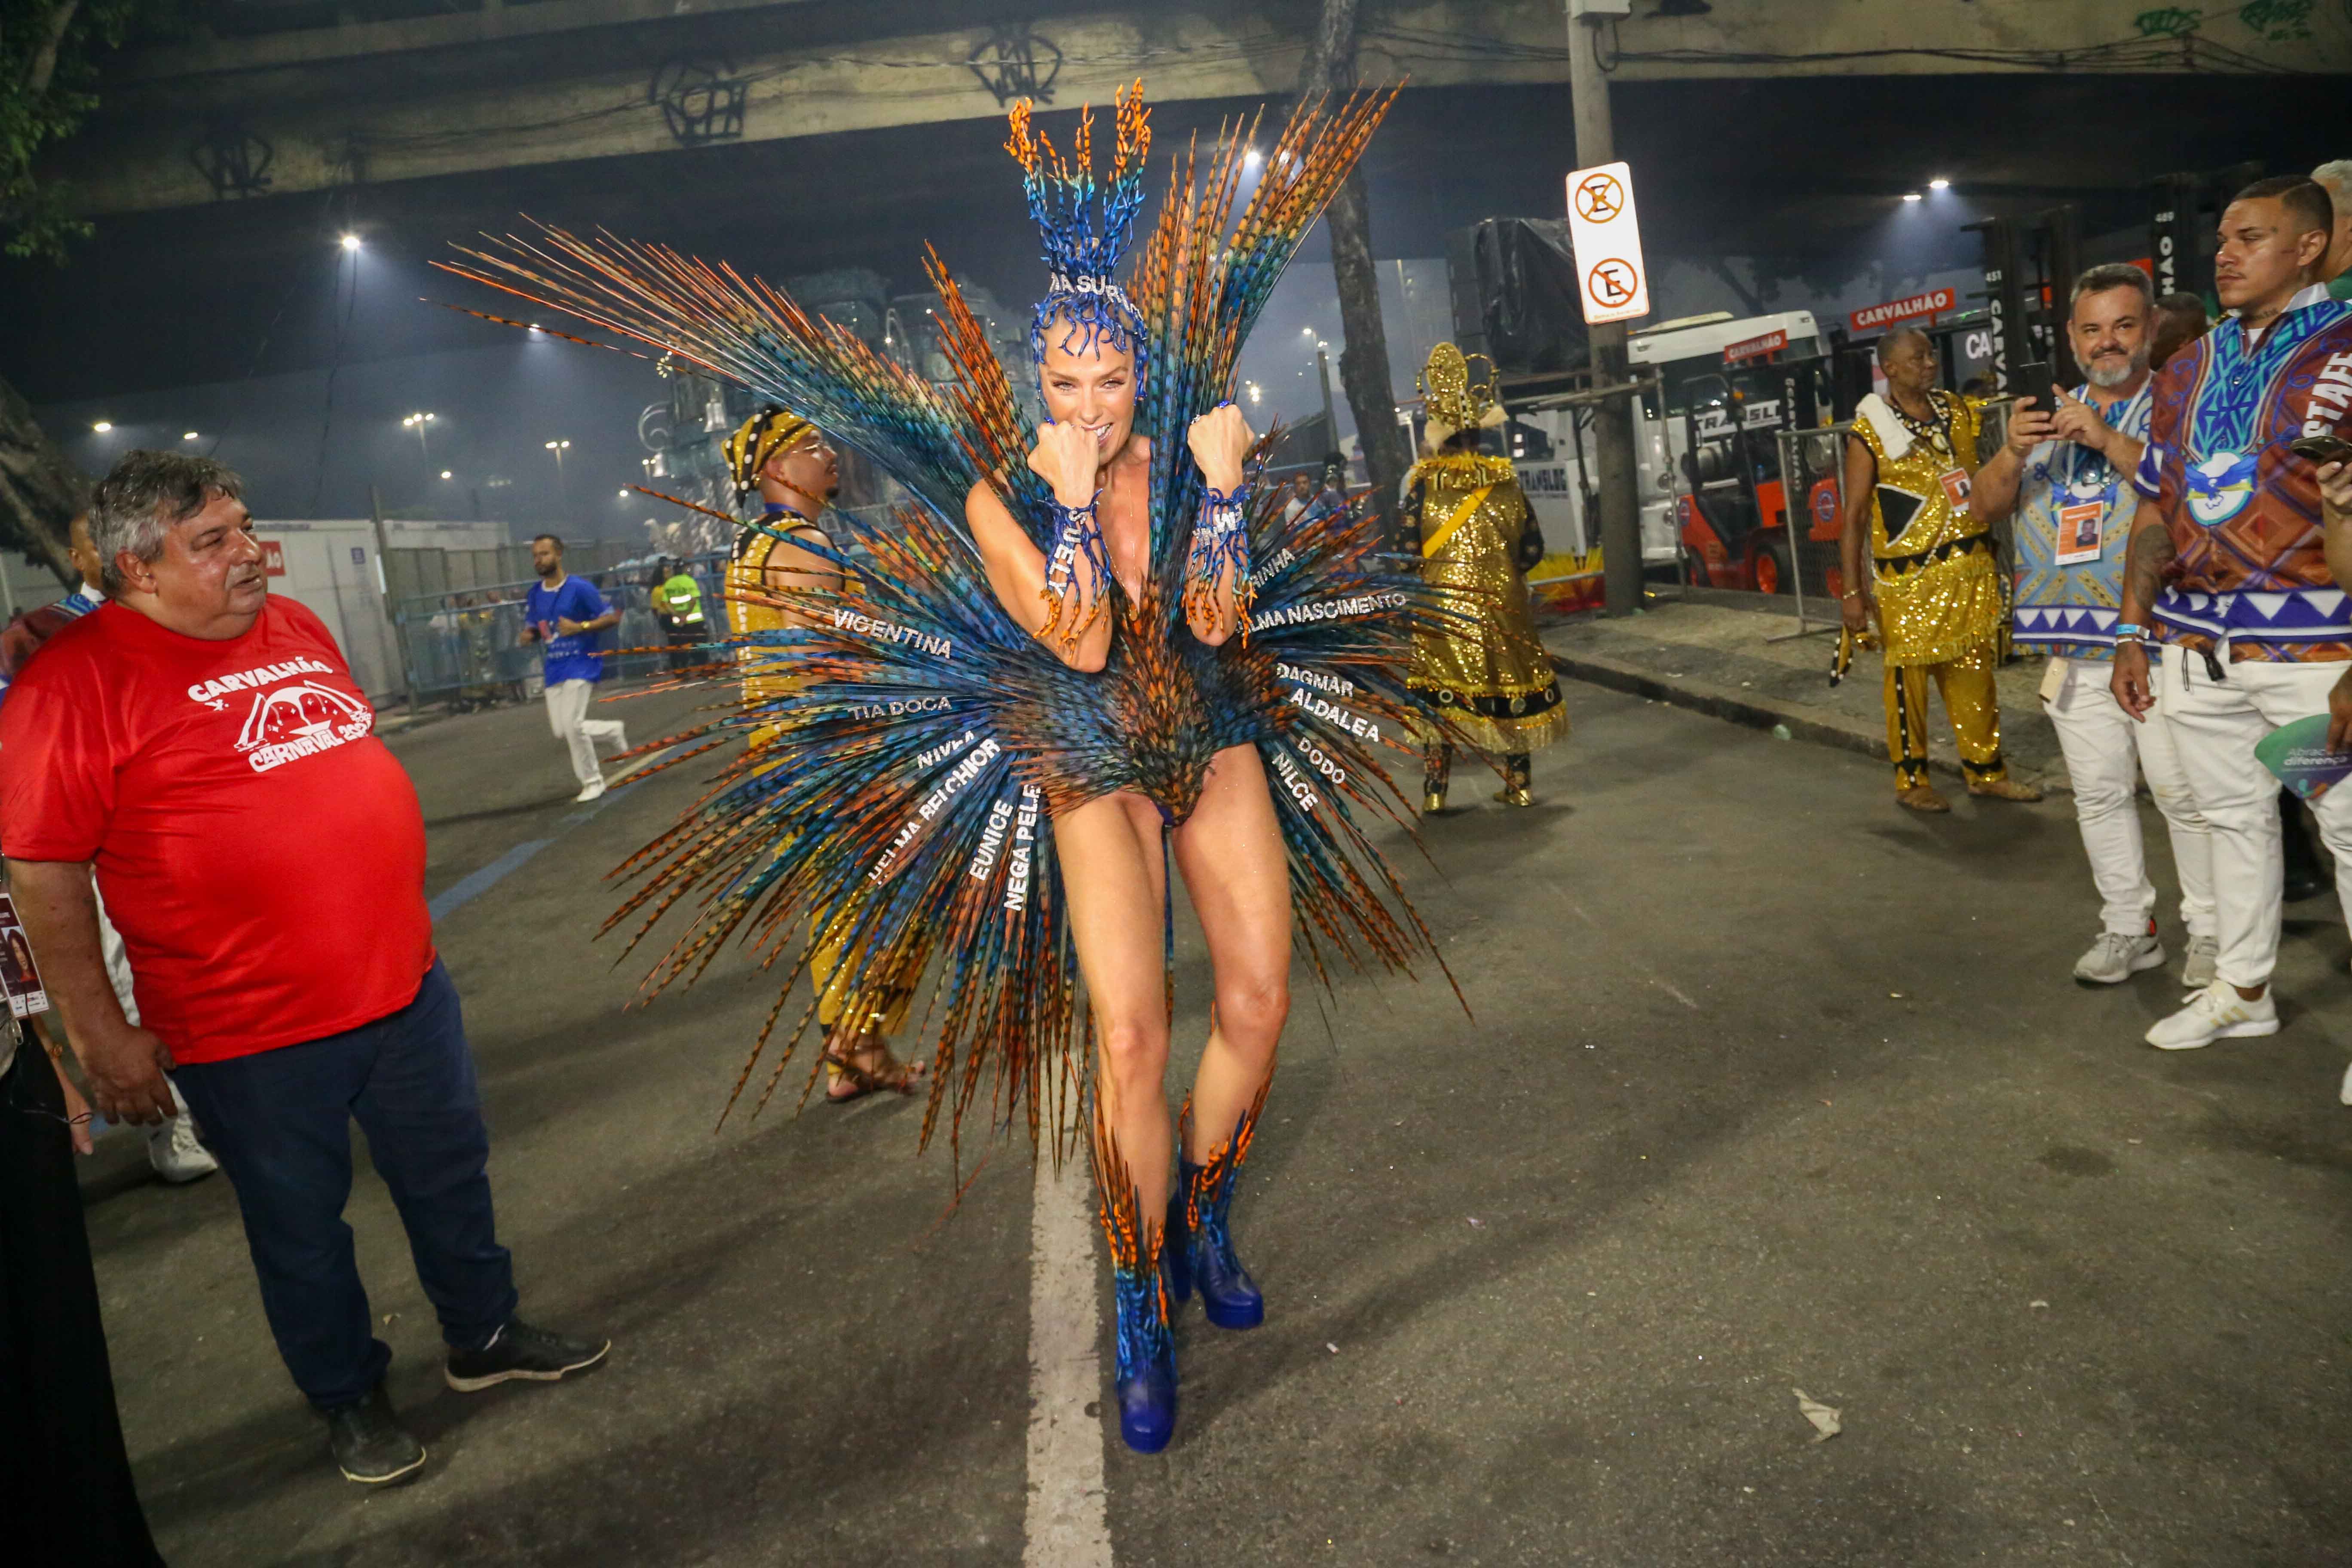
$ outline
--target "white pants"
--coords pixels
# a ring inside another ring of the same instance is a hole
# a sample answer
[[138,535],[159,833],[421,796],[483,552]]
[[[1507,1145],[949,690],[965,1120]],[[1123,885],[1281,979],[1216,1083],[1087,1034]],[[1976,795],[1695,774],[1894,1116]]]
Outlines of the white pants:
[[[2278,779],[2256,760],[2254,747],[2276,727],[2327,710],[2329,690],[2347,669],[2344,662],[2280,663],[2242,661],[2225,664],[2225,679],[2213,682],[2200,656],[2166,650],[2160,706],[2198,808],[2210,826],[2220,945],[2218,977],[2248,989],[2267,984],[2274,965],[2281,931],[2283,880]],[[2352,869],[2352,788],[2338,786],[2312,805],[2323,841],[2343,868]],[[2352,922],[2352,876],[2338,875],[2338,891]]]
[[2102,905],[2103,928],[2109,932],[2137,936],[2148,930],[2158,894],[2146,873],[2136,773],[2143,773],[2168,829],[2180,889],[2180,917],[2192,939],[2217,935],[2210,835],[2199,812],[2161,710],[2162,689],[2158,681],[2159,708],[2137,722],[2115,700],[2109,684],[2111,667],[2104,661],[2053,658],[2042,705],[2057,733],[2074,787],[2078,826]]
[[625,729],[620,721],[586,719],[586,712],[598,683],[583,679],[572,679],[547,684],[544,694],[551,730],[568,747],[576,779],[584,787],[602,777],[595,749],[599,742],[616,752],[622,748]]

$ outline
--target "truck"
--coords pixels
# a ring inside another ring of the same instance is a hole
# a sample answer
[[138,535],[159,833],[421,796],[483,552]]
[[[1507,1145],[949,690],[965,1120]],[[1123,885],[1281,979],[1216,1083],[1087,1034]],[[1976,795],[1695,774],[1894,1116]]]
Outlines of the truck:
[[[1818,427],[1832,419],[1833,349],[1809,311],[1789,311],[1738,319],[1724,311],[1664,322],[1631,335],[1627,352],[1633,375],[1649,383],[1635,403],[1634,452],[1644,569],[1691,584],[1777,594],[1792,590],[1795,555],[1778,438],[1780,429]],[[1570,392],[1512,400],[1506,386],[1507,448],[1550,553],[1586,558],[1599,542],[1591,433],[1591,405]],[[1804,538],[1820,531],[1818,480],[1799,500]],[[1828,525],[1834,537],[1834,494]]]

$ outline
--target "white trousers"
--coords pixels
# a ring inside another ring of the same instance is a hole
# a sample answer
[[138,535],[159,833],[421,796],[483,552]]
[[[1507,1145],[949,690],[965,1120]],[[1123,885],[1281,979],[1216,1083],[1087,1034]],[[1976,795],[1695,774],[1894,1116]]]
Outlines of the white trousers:
[[2140,819],[2137,803],[2137,775],[2143,773],[2168,829],[2180,889],[2180,917],[2191,938],[2217,935],[2210,832],[2195,802],[2161,710],[2162,689],[2158,682],[2159,708],[2137,722],[2115,700],[2109,684],[2111,667],[2104,661],[2053,658],[2042,705],[2058,735],[2074,788],[2078,826],[2101,902],[2104,930],[2134,937],[2147,931],[2157,903],[2157,890],[2147,876]]
[[[2278,726],[2327,710],[2329,690],[2347,668],[2344,663],[2228,662],[2224,680],[2213,682],[2200,656],[2166,651],[2160,707],[2196,803],[2210,827],[2220,944],[2218,977],[2248,989],[2267,984],[2274,965],[2281,932],[2283,875],[2277,778],[2256,760],[2254,746]],[[2352,870],[2352,788],[2338,786],[2312,805],[2323,841],[2343,869]],[[2352,923],[2352,876],[2338,874],[2338,891]]]
[[591,720],[585,716],[598,683],[583,679],[572,679],[547,684],[544,693],[551,731],[567,744],[576,778],[583,787],[602,777],[595,749],[599,742],[616,752],[622,749],[625,728],[620,721]]

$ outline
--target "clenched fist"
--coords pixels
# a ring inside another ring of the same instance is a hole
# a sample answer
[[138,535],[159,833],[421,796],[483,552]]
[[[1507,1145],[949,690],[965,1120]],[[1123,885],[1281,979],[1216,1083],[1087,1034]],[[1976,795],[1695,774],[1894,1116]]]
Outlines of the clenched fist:
[[1192,420],[1188,432],[1188,445],[1210,488],[1230,496],[1242,483],[1244,461],[1258,440],[1237,406],[1226,403]]
[[1039,427],[1037,444],[1026,458],[1030,468],[1048,483],[1061,505],[1076,510],[1091,504],[1098,491],[1097,478],[1103,459],[1096,435],[1084,426],[1074,423],[1048,421]]

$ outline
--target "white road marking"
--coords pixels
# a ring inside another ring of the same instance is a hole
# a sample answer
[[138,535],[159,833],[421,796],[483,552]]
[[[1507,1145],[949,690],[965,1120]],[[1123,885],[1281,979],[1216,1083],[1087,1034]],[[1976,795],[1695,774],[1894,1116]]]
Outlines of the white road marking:
[[[1625,956],[1621,951],[1615,957],[1646,984],[1666,993],[1687,1008],[1703,1011],[1702,1005],[1663,977],[1649,972],[1637,961]],[[1605,941],[1612,941],[1610,931],[1579,905],[1554,888],[1552,892],[1577,917],[1590,926]]]
[[1036,1173],[1032,1224],[1031,1365],[1024,1568],[1111,1568],[1101,1419],[1087,1411],[1108,1395],[1099,1356],[1098,1287],[1090,1180],[1082,1158],[1069,1158],[1057,1173],[1051,1159],[1040,1159]]

